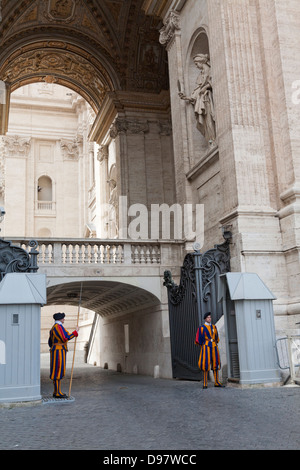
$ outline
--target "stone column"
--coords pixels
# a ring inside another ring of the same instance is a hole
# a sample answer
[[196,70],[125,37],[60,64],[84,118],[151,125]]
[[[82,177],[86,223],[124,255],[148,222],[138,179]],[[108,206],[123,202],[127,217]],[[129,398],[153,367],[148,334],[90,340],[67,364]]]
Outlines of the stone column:
[[[119,92],[111,93],[97,120],[91,135],[99,145],[114,139],[116,159],[116,168],[118,196],[122,196],[122,208],[127,205],[126,209],[135,204],[141,204],[150,214],[151,204],[169,204],[170,206],[176,202],[173,163],[173,151],[169,104],[169,97],[167,92],[163,92],[159,95],[147,93]],[[127,238],[127,229],[130,219],[126,220],[127,215],[123,209],[119,222],[119,238]],[[144,230],[142,234],[150,236],[150,230]]]
[[160,31],[160,43],[164,45],[168,53],[170,92],[172,119],[174,150],[175,180],[176,180],[176,202],[182,205],[186,203],[192,202],[191,186],[187,183],[186,174],[190,169],[188,146],[187,125],[185,108],[186,106],[184,102],[178,98],[178,83],[184,83],[184,69],[182,59],[181,33],[180,22],[180,16],[178,12],[171,10],[164,21],[164,26]]
[[28,182],[28,177],[32,172],[32,162],[29,157],[31,149],[31,139],[18,136],[3,136],[5,159],[5,177],[7,181],[17,181],[16,186],[6,185],[5,190],[4,204],[6,212],[5,223],[5,234],[23,236],[27,236],[26,229],[28,219],[33,224],[34,198],[34,178],[31,179],[31,184],[27,192]]
[[121,179],[121,186],[120,191],[122,195],[127,195],[128,199],[128,205],[137,204],[142,204],[147,205],[147,182],[146,173],[145,150],[145,135],[149,130],[149,125],[147,120],[137,116],[125,117],[120,116],[115,120],[110,133],[111,137],[119,141],[118,147],[123,150],[119,160]]

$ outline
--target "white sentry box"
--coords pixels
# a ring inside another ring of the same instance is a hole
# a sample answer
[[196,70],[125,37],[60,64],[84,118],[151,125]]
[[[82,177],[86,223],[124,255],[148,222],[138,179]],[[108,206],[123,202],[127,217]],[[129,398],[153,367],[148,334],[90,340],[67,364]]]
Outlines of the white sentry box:
[[40,385],[40,350],[41,306],[46,305],[46,275],[31,273],[8,273],[0,283],[0,402],[23,402],[41,400]]

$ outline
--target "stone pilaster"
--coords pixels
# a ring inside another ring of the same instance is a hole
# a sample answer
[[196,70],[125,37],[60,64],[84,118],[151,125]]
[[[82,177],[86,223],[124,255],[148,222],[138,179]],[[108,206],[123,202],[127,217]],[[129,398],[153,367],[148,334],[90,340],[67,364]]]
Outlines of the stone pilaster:
[[275,195],[275,181],[272,164],[268,125],[266,119],[268,98],[265,85],[263,48],[261,41],[259,2],[248,0],[212,0],[207,2],[210,28],[219,33],[210,35],[210,51],[213,74],[216,121],[222,183],[223,216],[219,223],[230,225],[233,233],[232,258],[232,269],[238,271],[260,272],[270,288],[278,294],[278,313],[285,309],[284,303],[287,291],[286,268],[282,248],[282,242]]
[[255,4],[249,0],[227,0],[223,2],[219,0],[213,0],[208,3],[210,22],[221,35],[211,35],[210,45],[216,107],[216,115],[221,166],[224,177],[224,219],[237,209],[242,210],[271,211],[269,182],[267,176],[267,167],[263,131],[263,104],[261,98],[262,76],[260,46],[259,48]]
[[171,107],[172,113],[173,138],[174,144],[174,158],[176,185],[176,199],[177,203],[184,204],[192,201],[191,187],[188,183],[185,175],[190,170],[190,166],[188,147],[187,124],[186,119],[185,104],[178,96],[178,83],[184,83],[184,68],[182,60],[181,28],[180,25],[180,14],[172,9],[164,20],[164,26],[160,31],[160,43],[164,45],[168,53]]
[[[134,204],[142,204],[149,210],[152,204],[159,204],[166,203],[170,205],[176,203],[175,191],[172,134],[172,128],[170,120],[169,99],[168,94],[163,92],[159,95],[139,93],[116,92],[109,97],[101,110],[90,136],[95,139],[100,146],[113,141],[115,156],[118,196],[126,197],[128,208]],[[122,239],[126,235],[124,230],[123,223],[119,223],[122,229],[118,236]]]

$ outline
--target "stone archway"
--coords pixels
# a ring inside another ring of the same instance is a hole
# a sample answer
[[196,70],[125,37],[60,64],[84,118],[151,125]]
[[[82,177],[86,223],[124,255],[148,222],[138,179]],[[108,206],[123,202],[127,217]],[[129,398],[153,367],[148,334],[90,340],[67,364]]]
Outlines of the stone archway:
[[9,85],[11,92],[24,85],[38,81],[50,83],[56,83],[68,87],[84,97],[97,114],[107,92],[111,91],[115,85],[102,63],[96,59],[91,57],[89,53],[79,47],[60,41],[38,41],[15,51],[4,61],[0,68],[0,79]]
[[62,2],[55,0],[46,0],[42,2],[35,0],[18,2],[10,0],[2,0],[0,27],[0,82],[5,84],[7,93],[5,106],[0,99],[0,132],[5,135],[7,128],[10,92],[23,85],[38,81],[43,81],[67,86],[85,98],[97,114],[107,93],[119,90],[155,94],[168,89],[168,75],[165,49],[158,42],[160,18],[146,16],[142,8],[143,0],[129,0],[125,2],[114,2],[90,0],[70,0]]
[[160,372],[161,376],[170,377],[170,353],[169,336],[165,336],[163,332],[164,328],[161,315],[164,308],[158,293],[154,294],[146,279],[144,281],[129,277],[125,279],[110,277],[97,280],[83,277],[72,281],[65,278],[58,278],[48,282],[47,293],[47,305],[66,305],[66,313],[67,327],[74,328],[76,324],[76,319],[73,314],[68,314],[69,306],[77,307],[80,303],[81,307],[96,312],[86,346],[88,353],[88,361],[109,369],[132,373],[140,373],[148,375],[153,375],[155,366]]
[[[66,86],[81,95],[93,108],[96,118],[88,139],[107,149],[107,158],[114,160],[117,168],[116,181],[120,196],[126,194],[128,206],[140,201],[147,207],[159,201],[172,205],[175,199],[172,136],[170,116],[168,69],[166,51],[159,41],[160,18],[147,16],[142,7],[144,0],[111,1],[107,0],[69,0],[62,2],[55,0],[21,0],[2,0],[2,20],[0,24],[0,80],[5,84],[7,93],[6,105],[0,108],[0,134],[6,134],[10,92],[20,87],[34,82],[51,83]],[[132,291],[127,290],[126,305],[126,314],[131,336],[137,337],[135,356],[132,360],[132,367],[140,362],[139,372],[151,374],[154,366],[161,363],[166,376],[170,367],[169,340],[166,324],[166,306],[143,291],[131,287]],[[123,316],[122,304],[118,308],[116,299],[114,304],[106,302],[106,309],[115,312],[105,316],[107,334],[113,343],[123,327],[119,310]],[[106,182],[108,168],[103,164],[99,169],[100,177]],[[128,277],[128,270],[121,273],[123,278]]]

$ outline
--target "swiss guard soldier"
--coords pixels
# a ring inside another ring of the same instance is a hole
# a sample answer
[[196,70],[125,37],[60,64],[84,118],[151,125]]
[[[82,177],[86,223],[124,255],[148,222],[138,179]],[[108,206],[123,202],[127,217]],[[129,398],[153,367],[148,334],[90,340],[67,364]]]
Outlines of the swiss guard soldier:
[[204,316],[205,323],[199,327],[196,336],[195,343],[201,347],[199,359],[198,363],[199,369],[203,371],[203,388],[207,390],[207,382],[209,369],[213,369],[215,383],[214,387],[225,387],[219,382],[218,375],[218,371],[221,366],[220,355],[218,346],[219,338],[218,334],[217,327],[211,323],[211,313],[207,312]]
[[61,388],[60,383],[61,379],[65,376],[66,364],[66,355],[68,350],[67,346],[67,342],[73,338],[78,336],[78,327],[70,334],[63,326],[65,314],[60,312],[53,315],[55,322],[49,333],[49,337],[48,344],[50,348],[50,378],[53,382],[54,386],[53,398],[65,398],[68,396],[61,392]]

